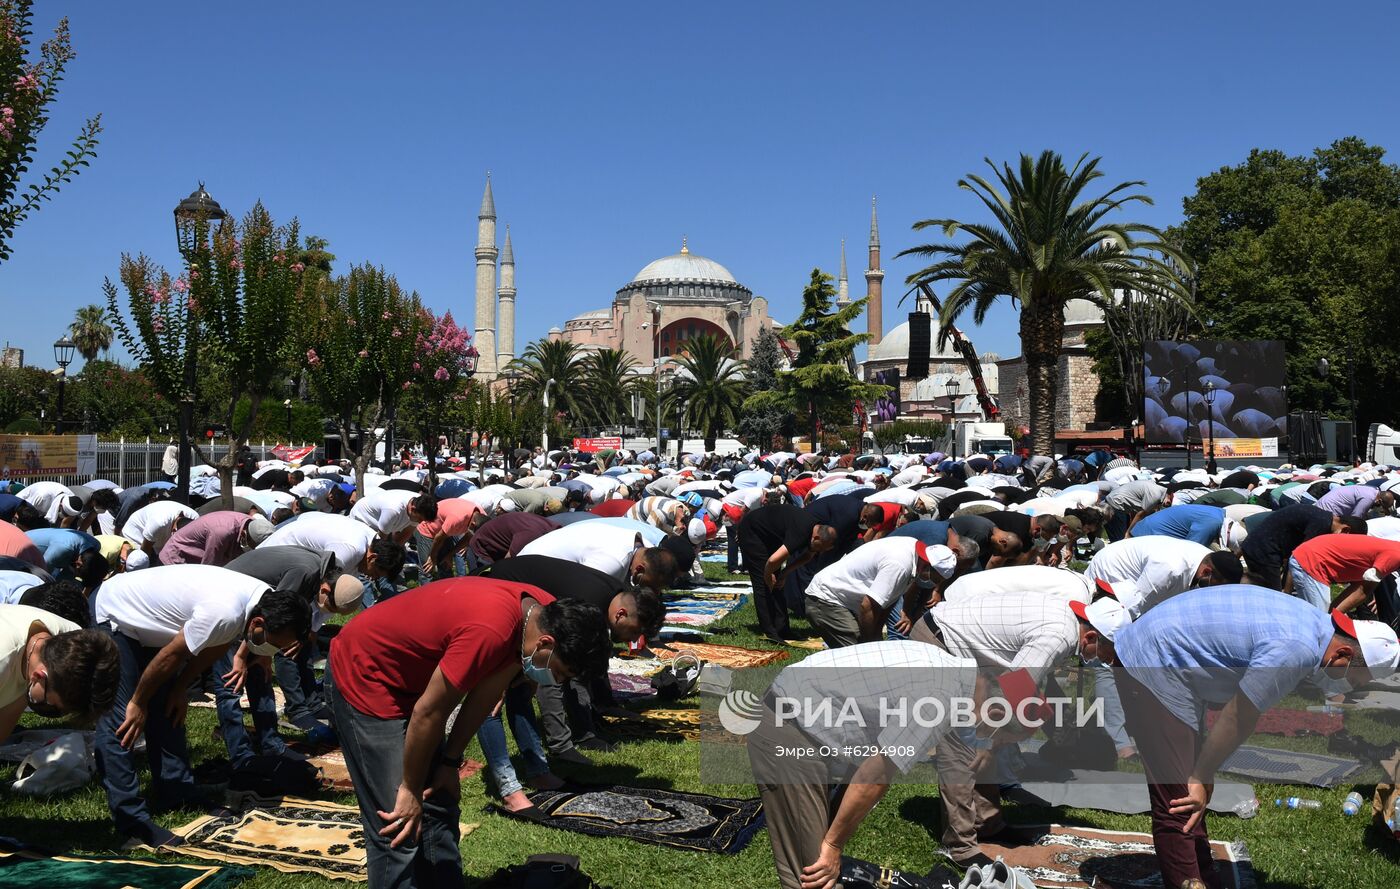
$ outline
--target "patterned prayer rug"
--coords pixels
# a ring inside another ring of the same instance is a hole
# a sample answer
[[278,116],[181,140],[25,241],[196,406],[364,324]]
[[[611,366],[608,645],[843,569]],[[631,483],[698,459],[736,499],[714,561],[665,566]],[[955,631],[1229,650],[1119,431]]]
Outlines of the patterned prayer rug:
[[652,789],[617,786],[575,786],[559,790],[530,792],[529,799],[548,817],[540,824],[594,836],[624,837],[645,843],[683,849],[731,854],[741,851],[764,822],[759,799],[740,800]]
[[[327,788],[345,791],[353,791],[353,784],[341,749],[334,749],[309,757],[308,762],[319,769],[324,784]],[[485,764],[472,759],[466,759],[459,771],[460,779],[465,780],[480,772]]]
[[[1033,846],[1003,847],[984,842],[982,851],[994,858],[1001,855],[1008,865],[1024,868],[1037,887],[1049,889],[1163,889],[1151,835],[1052,825],[1039,827],[1047,831]],[[1211,847],[1223,889],[1256,889],[1256,878],[1244,843],[1211,841]]]
[[665,601],[666,614],[665,620],[668,625],[687,627],[704,627],[722,619],[739,607],[742,600],[737,597],[728,597],[716,598],[687,597]]
[[[1341,731],[1345,725],[1342,714],[1334,714],[1272,708],[1261,714],[1253,732],[1259,734],[1274,734],[1289,737],[1307,734],[1329,736]],[[1213,728],[1220,711],[1209,710],[1206,714],[1207,729]]]
[[[204,816],[175,831],[185,838],[185,843],[168,853],[228,863],[264,866],[288,873],[312,873],[329,878],[362,882],[367,880],[365,844],[357,807],[289,797],[279,800],[268,800],[264,806],[229,813]],[[463,836],[477,825],[462,825]]]
[[0,889],[35,889],[39,887],[85,887],[91,889],[102,887],[140,887],[144,889],[230,889],[255,874],[251,868],[187,864],[165,864],[139,860],[45,855],[34,851],[0,849]]
[[1218,771],[1260,781],[1289,784],[1303,784],[1330,789],[1363,770],[1363,765],[1356,761],[1318,754],[1306,753],[1243,744],[1222,765]]
[[[204,709],[217,709],[217,702],[213,695],[208,693],[201,693],[196,697],[192,697],[188,703],[189,707]],[[273,691],[277,712],[281,713],[285,711],[285,697],[281,688],[274,686]],[[245,691],[240,697],[239,702],[245,713],[249,710],[250,705]]]
[[752,650],[736,646],[711,643],[673,643],[665,647],[659,646],[652,648],[653,652],[662,660],[670,660],[682,653],[691,653],[704,661],[732,668],[743,668],[767,666],[787,659],[788,653],[781,651]]
[[642,702],[655,697],[656,693],[648,677],[610,672],[608,677],[611,689],[616,700],[622,703]]
[[663,740],[680,739],[697,742],[700,738],[702,712],[698,709],[651,709],[639,711],[631,718],[607,716],[608,734],[622,740]]

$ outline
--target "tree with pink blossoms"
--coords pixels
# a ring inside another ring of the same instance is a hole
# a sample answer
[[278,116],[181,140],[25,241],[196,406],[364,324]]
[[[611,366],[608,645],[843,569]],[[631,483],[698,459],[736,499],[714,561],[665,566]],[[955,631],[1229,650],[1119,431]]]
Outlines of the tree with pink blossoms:
[[60,20],[51,37],[40,45],[35,56],[32,44],[32,0],[0,0],[0,263],[11,256],[10,242],[18,225],[86,167],[95,155],[101,129],[100,114],[86,121],[62,158],[37,180],[21,188],[21,179],[34,162],[38,137],[48,122],[67,64],[75,57],[66,17]]
[[[454,431],[452,417],[457,399],[464,394],[464,384],[471,374],[477,354],[466,329],[457,325],[450,311],[438,316],[424,308],[412,368],[414,373],[405,407],[405,414],[413,419],[421,432],[426,454],[431,457],[437,452],[436,442],[439,433]],[[436,478],[435,461],[430,461],[430,476]]]

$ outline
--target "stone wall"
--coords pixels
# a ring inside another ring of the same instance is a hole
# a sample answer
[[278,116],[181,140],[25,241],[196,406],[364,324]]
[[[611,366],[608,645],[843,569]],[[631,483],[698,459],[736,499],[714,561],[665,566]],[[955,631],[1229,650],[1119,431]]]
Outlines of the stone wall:
[[[1100,381],[1092,369],[1092,360],[1088,355],[1076,352],[1061,354],[1058,364],[1059,384],[1055,408],[1056,429],[1082,429],[1096,420],[1095,401]],[[1030,416],[1028,384],[1024,360],[1019,357],[997,362],[1000,379],[1000,401],[1004,413],[1010,422],[1029,424]]]

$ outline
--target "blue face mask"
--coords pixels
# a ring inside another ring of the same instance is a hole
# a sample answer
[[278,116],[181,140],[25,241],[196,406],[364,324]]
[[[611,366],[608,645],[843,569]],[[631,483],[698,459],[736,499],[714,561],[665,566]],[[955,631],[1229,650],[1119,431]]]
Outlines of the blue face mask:
[[[538,643],[535,651],[528,655],[524,653],[524,644],[523,640],[524,626],[522,626],[522,671],[527,678],[542,686],[552,686],[556,684],[555,676],[549,667],[549,663],[552,659],[552,650],[545,666],[541,667],[534,664],[534,656],[538,649]],[[533,605],[526,615],[525,625],[528,625],[529,618],[534,609]]]

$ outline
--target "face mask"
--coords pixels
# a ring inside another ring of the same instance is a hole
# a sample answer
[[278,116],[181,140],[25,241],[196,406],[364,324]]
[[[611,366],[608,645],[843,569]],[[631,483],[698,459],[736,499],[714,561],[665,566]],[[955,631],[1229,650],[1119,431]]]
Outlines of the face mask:
[[261,643],[254,643],[251,638],[251,633],[244,638],[250,652],[260,656],[271,656],[279,653],[281,649],[267,641],[266,630],[264,630],[264,641]]
[[1345,676],[1338,678],[1333,678],[1326,673],[1327,664],[1313,675],[1313,680],[1322,690],[1325,696],[1330,696],[1346,694],[1352,691],[1350,683]]
[[[524,654],[523,641],[522,637],[522,671],[527,678],[542,686],[552,686],[556,684],[554,675],[548,665],[552,658],[552,650],[544,668],[537,666],[534,662],[534,656],[538,649],[538,643],[535,651],[528,655]],[[530,615],[534,609],[533,605],[527,613],[525,622],[527,626]],[[522,627],[522,636],[523,638],[524,627]]]

